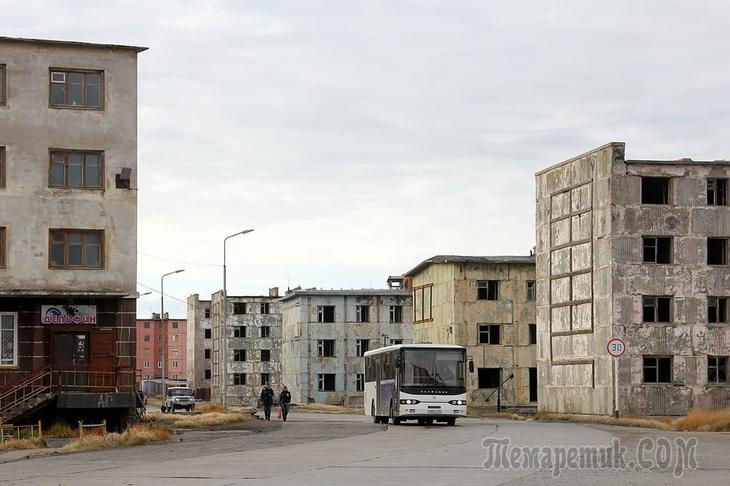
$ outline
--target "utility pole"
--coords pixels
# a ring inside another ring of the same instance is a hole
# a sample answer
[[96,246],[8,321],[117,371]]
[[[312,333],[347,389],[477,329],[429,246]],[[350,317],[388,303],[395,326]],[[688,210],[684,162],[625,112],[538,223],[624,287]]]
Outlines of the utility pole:
[[183,272],[185,269],[181,269],[164,274],[161,278],[161,287],[160,291],[161,303],[160,321],[162,337],[163,337],[162,344],[161,390],[161,398],[163,406],[165,401],[165,371],[167,352],[166,354],[167,344],[167,337],[164,313],[164,278],[167,276]]
[[227,277],[226,254],[226,246],[228,239],[232,238],[236,236],[245,234],[255,231],[252,229],[248,229],[228,236],[224,238],[223,247],[223,299],[221,315],[222,319],[221,325],[219,331],[221,334],[221,348],[219,351],[219,359],[223,362],[219,364],[219,371],[222,363],[222,377],[219,376],[222,396],[221,399],[224,408],[227,404],[227,387],[228,383],[227,376],[227,312],[228,308],[227,291]]

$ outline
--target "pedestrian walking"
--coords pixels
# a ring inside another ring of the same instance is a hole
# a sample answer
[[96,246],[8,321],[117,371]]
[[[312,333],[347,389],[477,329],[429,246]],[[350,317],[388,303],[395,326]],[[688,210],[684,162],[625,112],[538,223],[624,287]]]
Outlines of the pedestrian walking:
[[274,394],[273,390],[267,382],[261,393],[261,400],[264,408],[265,420],[270,421],[271,417],[271,409],[273,404]]
[[291,394],[285,385],[279,396],[279,400],[281,412],[281,417],[284,422],[286,421],[289,412],[289,408],[291,400]]

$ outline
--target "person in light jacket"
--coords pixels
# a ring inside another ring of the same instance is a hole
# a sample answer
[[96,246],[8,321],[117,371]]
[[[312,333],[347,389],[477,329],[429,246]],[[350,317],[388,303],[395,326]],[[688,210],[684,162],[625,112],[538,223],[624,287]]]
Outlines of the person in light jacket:
[[279,396],[279,401],[281,409],[281,415],[282,421],[286,422],[289,411],[289,408],[291,400],[291,394],[285,385]]

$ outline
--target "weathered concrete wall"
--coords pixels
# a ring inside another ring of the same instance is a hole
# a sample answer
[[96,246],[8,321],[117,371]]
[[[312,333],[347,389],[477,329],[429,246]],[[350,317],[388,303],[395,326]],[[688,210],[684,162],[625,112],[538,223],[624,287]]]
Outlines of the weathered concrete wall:
[[194,389],[211,389],[211,379],[205,379],[205,370],[212,370],[211,358],[205,358],[205,350],[210,349],[212,357],[212,329],[210,338],[205,338],[205,329],[211,329],[211,318],[206,316],[206,310],[210,313],[211,301],[207,300],[200,300],[198,294],[193,294],[187,298],[187,378],[190,387]]
[[[255,405],[259,398],[262,386],[261,373],[268,373],[271,386],[278,391],[281,380],[281,326],[282,320],[281,305],[278,297],[260,296],[228,296],[228,310],[224,326],[222,313],[223,293],[220,291],[212,295],[211,317],[213,353],[212,400],[222,401],[223,380],[226,379],[227,402],[232,405],[236,404]],[[236,348],[246,350],[246,362],[233,361]],[[244,314],[234,314],[234,303],[247,303],[248,311]],[[234,385],[234,376],[238,372],[246,375],[246,385]],[[246,338],[234,337],[235,326],[246,326]],[[270,361],[261,361],[260,350],[270,350]],[[261,329],[264,325],[270,327],[270,337],[261,338]],[[263,303],[269,303],[269,314],[262,314],[259,307]],[[227,335],[227,348],[223,349],[223,332]],[[227,363],[226,377],[222,365],[224,358]]]
[[612,409],[612,362],[606,351],[607,342],[613,335],[612,317],[611,178],[615,167],[623,164],[624,144],[609,144],[541,172],[537,174],[537,209],[536,213],[537,241],[536,253],[538,296],[537,309],[538,338],[539,406],[540,410],[569,413],[610,414]]
[[[730,283],[728,266],[707,266],[706,243],[707,236],[730,237],[730,207],[706,205],[706,178],[730,176],[730,166],[727,162],[657,161],[624,160],[624,145],[614,142],[537,174],[538,358],[540,370],[540,409],[554,412],[612,414],[616,398],[620,414],[674,415],[687,413],[693,407],[716,408],[730,405],[729,387],[707,384],[707,355],[729,356],[730,330],[726,324],[708,324],[707,296],[727,296]],[[654,355],[673,356],[671,384],[643,383],[643,357]],[[666,205],[641,204],[641,176],[671,177],[669,199]],[[643,236],[672,236],[672,263],[660,264],[643,262]],[[642,296],[671,296],[671,318],[669,323],[643,323]],[[605,348],[611,336],[625,339],[628,352],[618,360],[618,398],[613,392],[613,363]],[[569,306],[571,313],[562,311]]]
[[[437,344],[453,344],[465,346],[469,357],[474,361],[475,373],[467,375],[467,388],[471,406],[496,406],[496,393],[488,401],[484,401],[495,389],[479,389],[478,368],[502,368],[503,379],[514,373],[514,379],[507,382],[502,390],[502,403],[507,406],[514,405],[530,405],[529,394],[529,368],[536,368],[536,345],[529,345],[529,324],[535,324],[535,302],[527,301],[527,281],[535,281],[535,266],[530,264],[452,263],[437,263],[426,266],[413,276],[412,287],[432,286],[432,319],[427,319],[414,323],[416,342],[429,342]],[[477,300],[477,284],[478,280],[499,280],[499,300]],[[500,345],[479,344],[479,324],[500,324]]]
[[[0,286],[4,293],[61,292],[113,292],[135,295],[136,289],[137,190],[115,189],[115,177],[124,166],[132,169],[132,188],[137,188],[137,52],[130,50],[21,43],[2,40],[0,44],[0,63],[6,65],[8,95],[6,106],[0,106],[0,144],[6,151],[6,188],[0,188],[0,227],[7,227],[7,267],[0,269]],[[104,110],[59,109],[49,107],[49,71],[51,67],[104,70]],[[49,232],[51,228],[104,230],[104,268],[97,270],[73,270],[49,269]],[[104,190],[49,188],[50,148],[100,150],[104,152]],[[28,224],[28,217],[33,217],[33,224]]]
[[[410,292],[402,290],[376,290],[352,291],[305,291],[293,292],[282,299],[283,322],[282,363],[283,382],[292,392],[293,401],[300,403],[311,401],[337,404],[341,403],[362,404],[363,391],[357,391],[357,374],[364,374],[364,358],[357,355],[357,339],[369,340],[370,350],[391,344],[392,340],[401,340],[405,344],[413,342],[412,305]],[[335,339],[335,357],[317,357],[319,339]],[[318,306],[335,305],[335,323],[318,323]],[[318,391],[318,374],[335,374],[335,391]],[[370,321],[363,323],[356,322],[356,305],[369,305]],[[390,305],[402,305],[403,323],[390,323]]]

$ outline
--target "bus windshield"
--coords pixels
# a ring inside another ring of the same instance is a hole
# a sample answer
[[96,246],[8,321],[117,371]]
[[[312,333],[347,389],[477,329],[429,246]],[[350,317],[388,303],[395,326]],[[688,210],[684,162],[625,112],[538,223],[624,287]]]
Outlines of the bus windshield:
[[405,349],[403,364],[403,386],[435,386],[464,387],[464,351],[457,349]]

